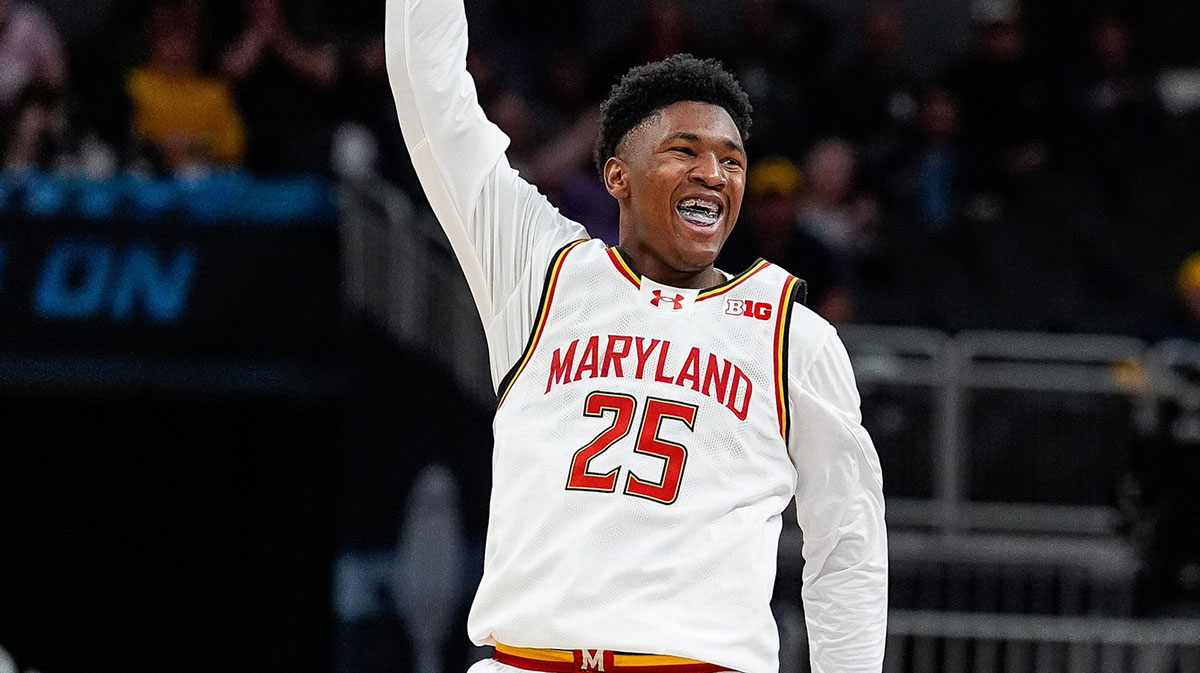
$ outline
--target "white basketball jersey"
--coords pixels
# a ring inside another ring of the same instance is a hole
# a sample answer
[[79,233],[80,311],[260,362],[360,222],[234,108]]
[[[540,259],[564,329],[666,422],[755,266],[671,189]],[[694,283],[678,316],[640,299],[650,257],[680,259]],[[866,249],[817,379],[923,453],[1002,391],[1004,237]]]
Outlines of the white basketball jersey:
[[721,286],[703,291],[668,287],[640,277],[617,251],[596,240],[566,246],[551,263],[539,312],[526,351],[500,387],[495,436],[493,480],[484,574],[469,618],[472,639],[524,647],[607,650],[687,657],[750,673],[777,671],[778,635],[770,609],[782,512],[794,493],[796,473],[787,451],[786,349],[790,310],[804,283],[763,260]]

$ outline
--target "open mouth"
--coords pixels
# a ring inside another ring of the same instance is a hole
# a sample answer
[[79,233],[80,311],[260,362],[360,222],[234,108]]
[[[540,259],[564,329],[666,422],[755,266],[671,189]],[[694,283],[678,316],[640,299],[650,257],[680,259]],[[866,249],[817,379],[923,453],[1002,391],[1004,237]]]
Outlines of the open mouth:
[[689,198],[681,201],[676,205],[676,210],[685,221],[699,227],[713,227],[721,217],[722,206],[717,202],[694,198]]

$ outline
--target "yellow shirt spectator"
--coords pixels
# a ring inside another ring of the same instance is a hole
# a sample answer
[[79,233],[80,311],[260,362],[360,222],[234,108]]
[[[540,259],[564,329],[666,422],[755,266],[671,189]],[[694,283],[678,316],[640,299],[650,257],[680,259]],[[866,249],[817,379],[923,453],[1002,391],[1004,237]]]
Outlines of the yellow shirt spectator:
[[234,103],[232,92],[228,84],[219,79],[195,74],[183,75],[168,75],[149,67],[134,68],[127,76],[126,87],[133,104],[133,126],[137,133],[160,148],[169,165],[177,167],[197,162],[231,165],[239,161],[245,149],[245,130]]

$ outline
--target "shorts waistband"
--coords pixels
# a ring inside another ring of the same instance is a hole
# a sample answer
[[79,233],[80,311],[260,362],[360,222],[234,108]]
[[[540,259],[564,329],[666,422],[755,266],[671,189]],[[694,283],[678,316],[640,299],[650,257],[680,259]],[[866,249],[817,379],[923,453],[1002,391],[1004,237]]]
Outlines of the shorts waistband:
[[675,656],[620,653],[604,650],[579,650],[520,648],[497,643],[493,658],[500,663],[524,670],[554,673],[600,672],[605,673],[720,673],[729,669],[700,661]]

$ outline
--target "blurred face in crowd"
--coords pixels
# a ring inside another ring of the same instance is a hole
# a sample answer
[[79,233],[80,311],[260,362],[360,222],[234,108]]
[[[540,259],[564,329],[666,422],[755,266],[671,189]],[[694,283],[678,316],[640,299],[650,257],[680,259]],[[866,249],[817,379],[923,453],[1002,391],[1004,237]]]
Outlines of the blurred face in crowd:
[[818,144],[810,153],[805,166],[810,191],[809,199],[819,204],[831,206],[841,203],[849,194],[855,178],[855,162],[853,151],[843,140],[831,139]]
[[749,216],[762,235],[770,237],[788,234],[796,225],[796,211],[798,204],[795,195],[772,189],[755,196],[751,202],[751,209]]
[[864,49],[869,53],[884,56],[891,55],[900,48],[903,29],[902,21],[898,10],[894,5],[884,2],[872,2],[865,9],[862,26],[862,37]]
[[591,78],[586,63],[576,55],[568,52],[559,52],[553,58],[550,69],[550,81],[554,98],[560,101],[580,101],[587,100],[589,95],[588,88]]
[[999,21],[987,25],[983,30],[982,44],[985,54],[995,61],[1002,62],[1009,62],[1015,60],[1023,54],[1024,48],[1024,36],[1018,24],[1012,21]]
[[151,45],[151,58],[157,68],[167,73],[176,75],[189,73],[197,67],[198,47],[194,31],[190,29],[183,17],[176,12],[160,7],[151,17],[152,40]]
[[650,4],[645,19],[648,36],[646,46],[648,60],[656,60],[677,53],[689,51],[688,41],[691,30],[691,15],[679,0],[659,0]]
[[1116,69],[1126,64],[1128,60],[1129,50],[1129,37],[1125,25],[1118,20],[1110,18],[1101,22],[1094,27],[1091,35],[1092,41],[1092,52],[1095,59],[1100,65],[1110,69]]
[[671,104],[630,131],[617,148],[617,156],[608,160],[603,171],[607,189],[620,203],[620,243],[643,273],[656,281],[686,287],[704,287],[718,283],[711,267],[738,218],[745,188],[746,156],[737,127],[728,112],[718,105],[686,101]]
[[943,89],[936,89],[926,96],[921,105],[918,118],[921,130],[926,137],[935,140],[944,140],[953,137],[958,129],[958,104],[951,93]]

